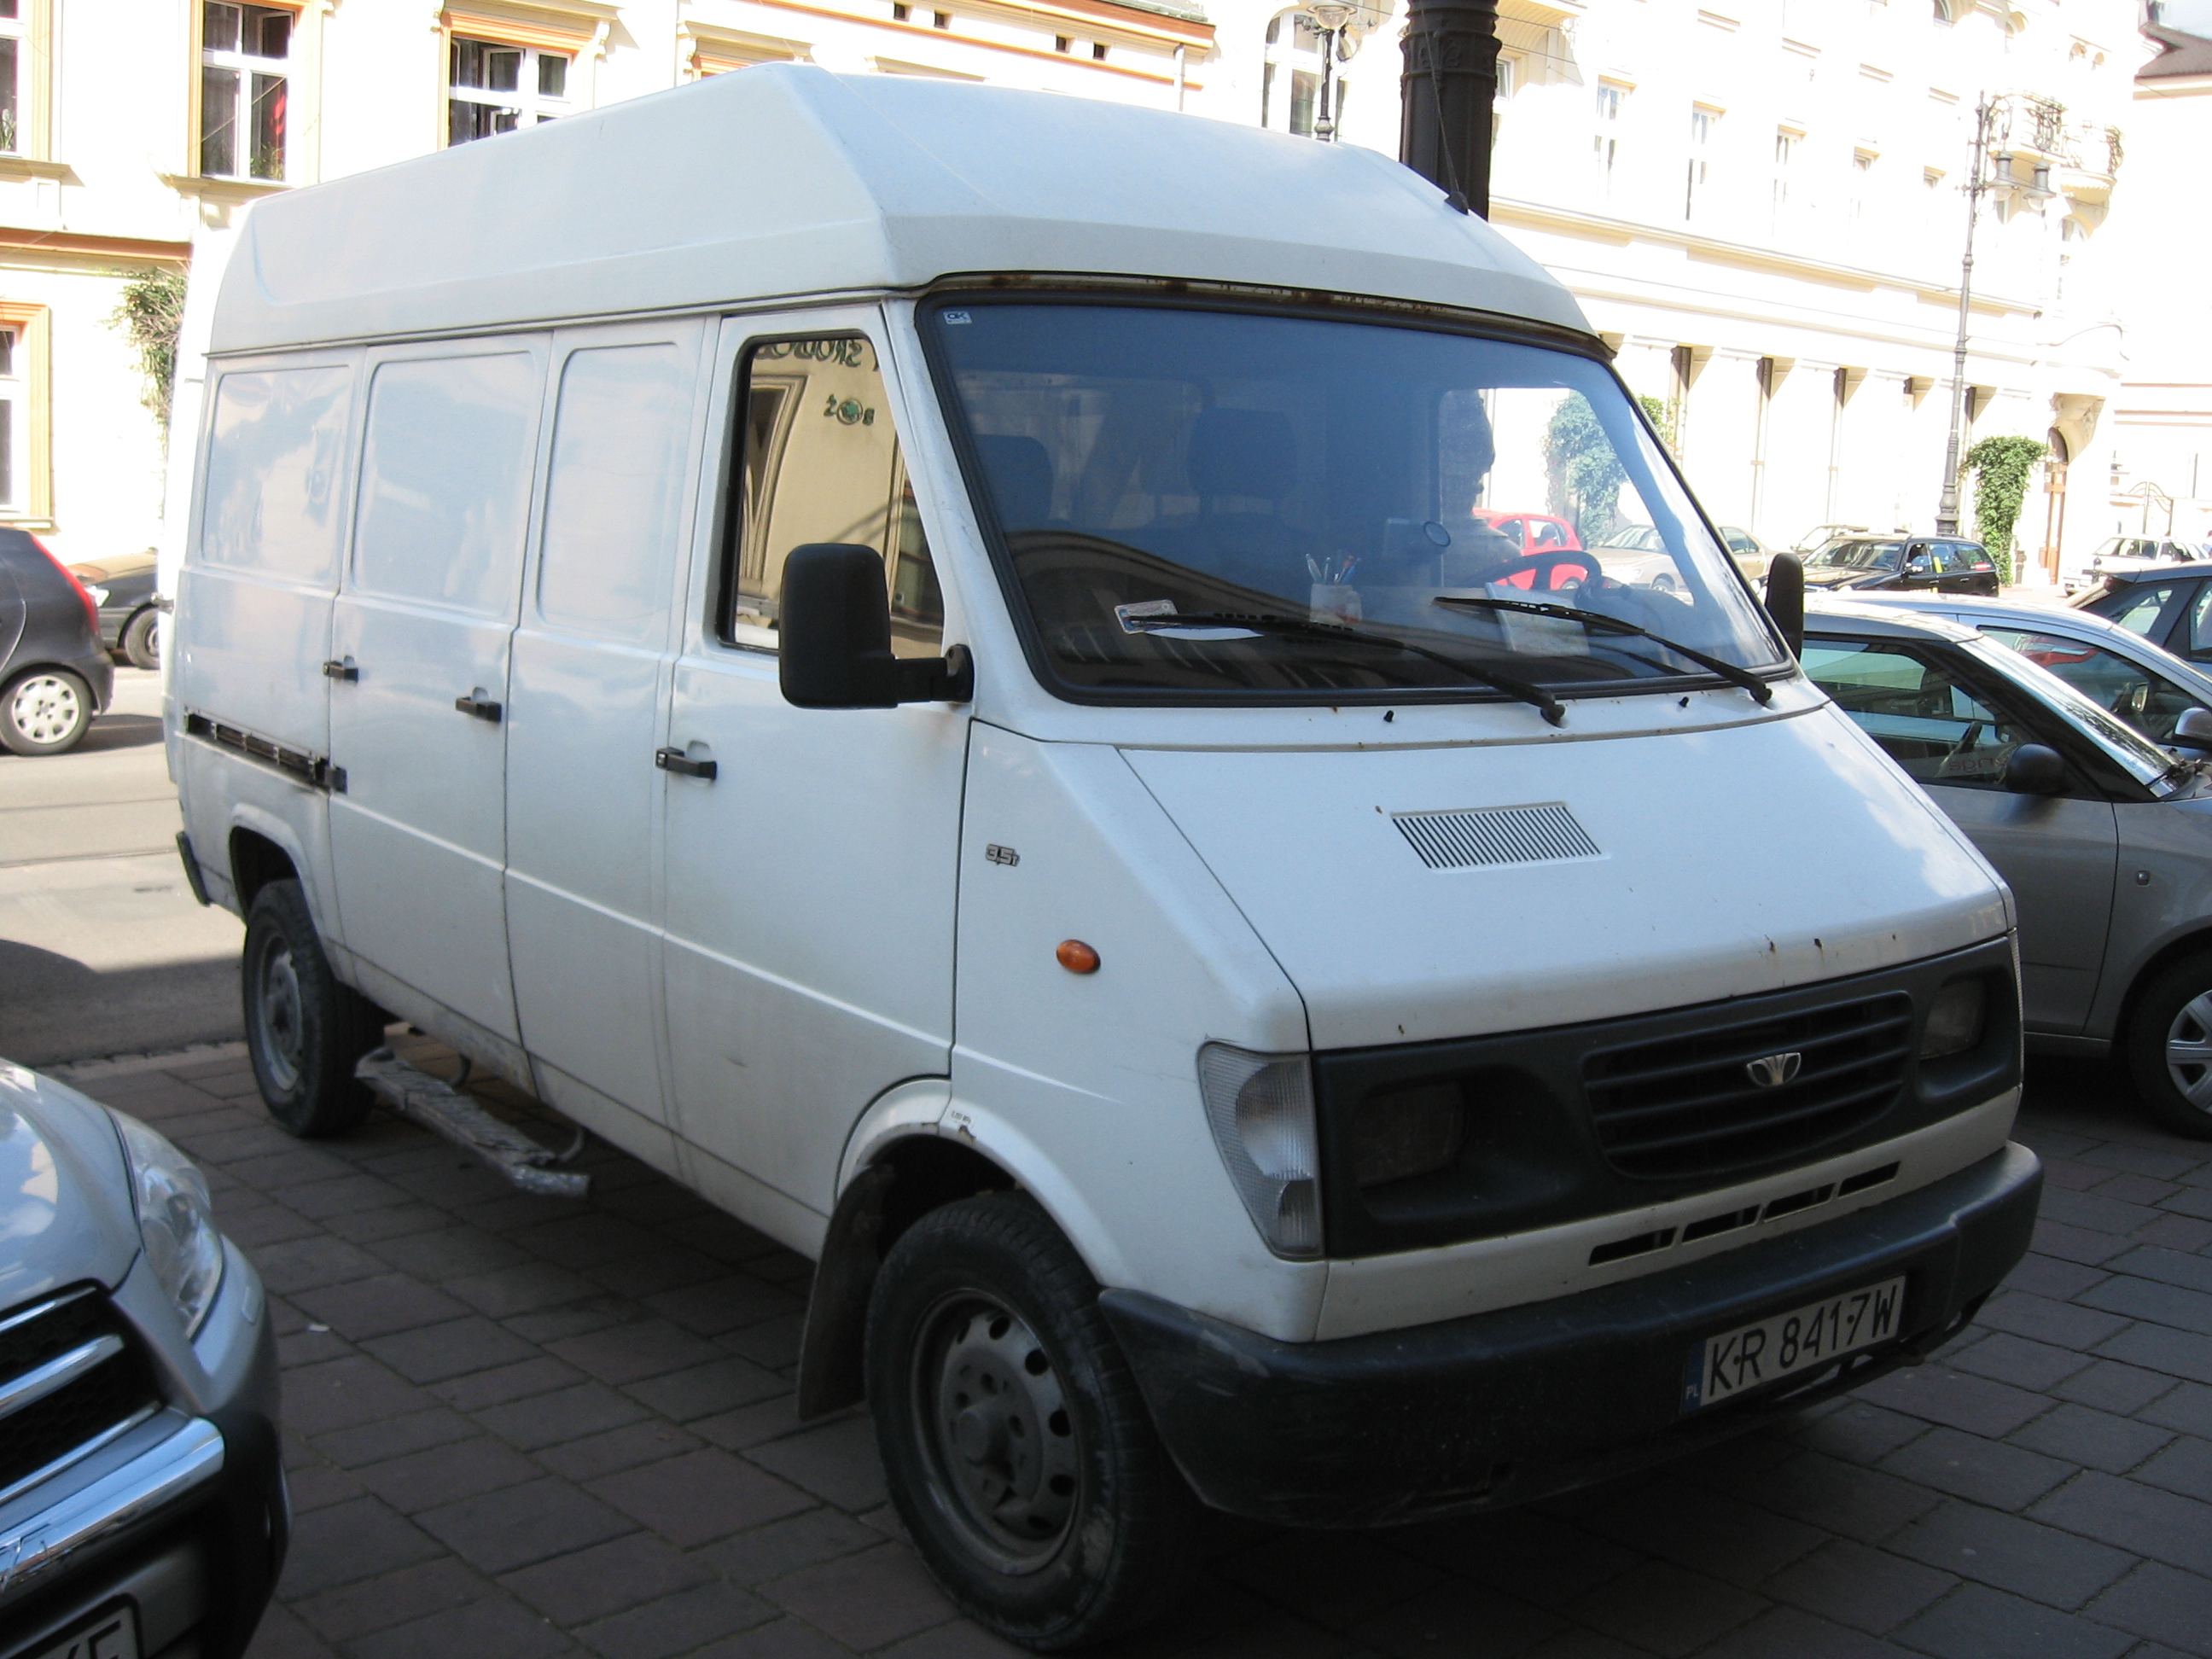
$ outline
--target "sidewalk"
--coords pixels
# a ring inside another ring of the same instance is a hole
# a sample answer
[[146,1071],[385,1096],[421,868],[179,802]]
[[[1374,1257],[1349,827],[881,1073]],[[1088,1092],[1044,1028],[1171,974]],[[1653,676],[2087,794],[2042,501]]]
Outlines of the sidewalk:
[[[809,1266],[627,1158],[594,1144],[589,1203],[520,1196],[465,1154],[382,1113],[342,1142],[296,1142],[266,1120],[236,1048],[199,1059],[80,1068],[78,1086],[157,1125],[204,1164],[225,1227],[261,1267],[281,1333],[296,1540],[253,1659],[522,1659],[589,1652],[611,1659],[819,1659],[863,1653],[932,1659],[1012,1652],[952,1614],[898,1537],[864,1415],[797,1425],[788,1394]],[[1116,1656],[1531,1656],[1533,1659],[1863,1659],[1901,1651],[1958,1659],[2149,1659],[2212,1655],[2212,1148],[2150,1129],[2099,1069],[2054,1064],[2034,1073],[2021,1135],[2049,1160],[2039,1246],[1972,1330],[1935,1363],[1685,1463],[1518,1512],[1386,1532],[1305,1534],[1222,1523],[1199,1592],[1161,1627],[1107,1651]]]

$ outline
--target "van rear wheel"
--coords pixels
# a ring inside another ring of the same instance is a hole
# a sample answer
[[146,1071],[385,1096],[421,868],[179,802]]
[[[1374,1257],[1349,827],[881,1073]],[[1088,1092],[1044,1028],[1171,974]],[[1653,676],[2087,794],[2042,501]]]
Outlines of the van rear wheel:
[[1134,1380],[1097,1306],[1098,1288],[1072,1246],[1031,1200],[999,1192],[965,1200],[927,1213],[897,1240],[872,1289],[866,1338],[867,1390],[893,1500],[931,1573],[963,1612],[1002,1636],[1038,1650],[1063,1650],[1097,1641],[1151,1618],[1178,1594],[1190,1569],[1196,1504],[1158,1442]]
[[336,979],[325,956],[299,881],[283,878],[263,885],[249,908],[242,961],[243,1011],[248,1050],[259,1091],[272,1117],[286,1131],[306,1139],[341,1135],[362,1121],[373,1099],[352,1075],[356,1060],[381,1040],[371,1005]]
[[2212,952],[2188,957],[2164,969],[2143,991],[2131,1015],[2124,1042],[2125,1059],[2139,1096],[2153,1116],[2169,1131],[2191,1139],[2212,1139]]

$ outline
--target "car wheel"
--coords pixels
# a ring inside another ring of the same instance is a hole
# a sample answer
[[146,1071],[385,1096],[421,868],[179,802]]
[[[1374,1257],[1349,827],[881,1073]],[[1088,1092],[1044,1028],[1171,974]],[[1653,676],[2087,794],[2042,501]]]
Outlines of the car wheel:
[[34,756],[58,754],[75,747],[85,735],[94,712],[94,701],[85,680],[64,669],[35,668],[17,676],[0,690],[0,743],[16,755]]
[[1676,591],[1679,585],[1676,579],[1673,574],[1662,572],[1654,576],[1650,584],[1653,589],[1659,592],[1670,592]]
[[248,912],[241,967],[246,1042],[257,1084],[271,1116],[287,1132],[307,1139],[340,1135],[356,1126],[368,1111],[373,1097],[353,1076],[355,1063],[381,1040],[370,1004],[336,980],[323,951],[300,883],[289,879],[269,882],[257,893]]
[[131,616],[122,632],[119,641],[123,653],[134,666],[146,670],[157,669],[160,664],[157,633],[158,613],[150,605]]
[[2144,988],[2133,1010],[2124,1044],[2125,1059],[2139,1096],[2153,1116],[2169,1131],[2192,1139],[2212,1139],[2212,953],[2189,957],[2165,969]]
[[969,1616],[1010,1640],[1048,1651],[1091,1643],[1152,1617],[1179,1593],[1191,1568],[1197,1504],[1159,1443],[1133,1377],[1097,1305],[1098,1287],[1072,1246],[1030,1199],[999,1192],[964,1200],[926,1214],[897,1239],[872,1289],[865,1348],[868,1395],[893,1502],[925,1562],[949,1596]]

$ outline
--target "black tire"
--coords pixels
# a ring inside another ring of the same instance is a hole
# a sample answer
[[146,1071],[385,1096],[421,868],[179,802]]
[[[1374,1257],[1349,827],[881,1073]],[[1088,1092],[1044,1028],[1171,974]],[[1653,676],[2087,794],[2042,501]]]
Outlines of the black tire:
[[353,1074],[356,1060],[382,1041],[369,1004],[335,978],[322,949],[299,881],[283,878],[263,885],[248,910],[242,962],[242,989],[247,1045],[258,1088],[271,1116],[287,1132],[307,1139],[341,1135],[362,1121],[374,1101]]
[[0,691],[0,744],[16,755],[30,757],[59,754],[73,748],[84,738],[95,709],[90,688],[81,677],[64,668],[35,667],[13,677]]
[[157,633],[158,614],[149,606],[134,614],[127,622],[119,636],[119,648],[131,665],[143,670],[158,669],[160,662]]
[[[2212,1140],[2212,952],[2187,957],[2165,969],[2148,984],[2136,1001],[2123,1040],[2124,1058],[2138,1096],[2153,1117],[2171,1132],[2191,1139]],[[2188,1059],[2191,1050],[2202,1048],[2203,1058]]]
[[945,1591],[969,1617],[1009,1639],[1042,1651],[1094,1643],[1153,1617],[1180,1593],[1193,1566],[1198,1505],[1158,1442],[1134,1379],[1097,1305],[1098,1287],[1066,1239],[1030,1199],[997,1192],[962,1200],[926,1214],[896,1241],[872,1289],[866,1329],[866,1387],[892,1498],[923,1560]]

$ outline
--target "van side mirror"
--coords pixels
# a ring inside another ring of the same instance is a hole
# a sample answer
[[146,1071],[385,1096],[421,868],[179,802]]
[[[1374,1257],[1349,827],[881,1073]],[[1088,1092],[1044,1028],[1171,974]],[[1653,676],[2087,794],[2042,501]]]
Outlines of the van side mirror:
[[2067,785],[2067,768],[2063,757],[2054,750],[2040,744],[2024,744],[2013,750],[2007,759],[2001,782],[2006,791],[2016,793],[2047,796],[2059,793]]
[[1772,558],[1765,581],[1765,608],[1793,655],[1802,657],[1804,631],[1804,582],[1802,562],[1793,554],[1778,553]]
[[2192,707],[2182,714],[2174,727],[2175,747],[2202,750],[2212,750],[2212,711],[2201,707]]
[[874,549],[860,544],[811,544],[793,549],[784,566],[780,616],[779,684],[787,702],[805,708],[883,708],[915,702],[968,702],[973,695],[972,665],[966,647],[956,646],[945,658],[898,659],[891,651],[890,606],[884,559]]

